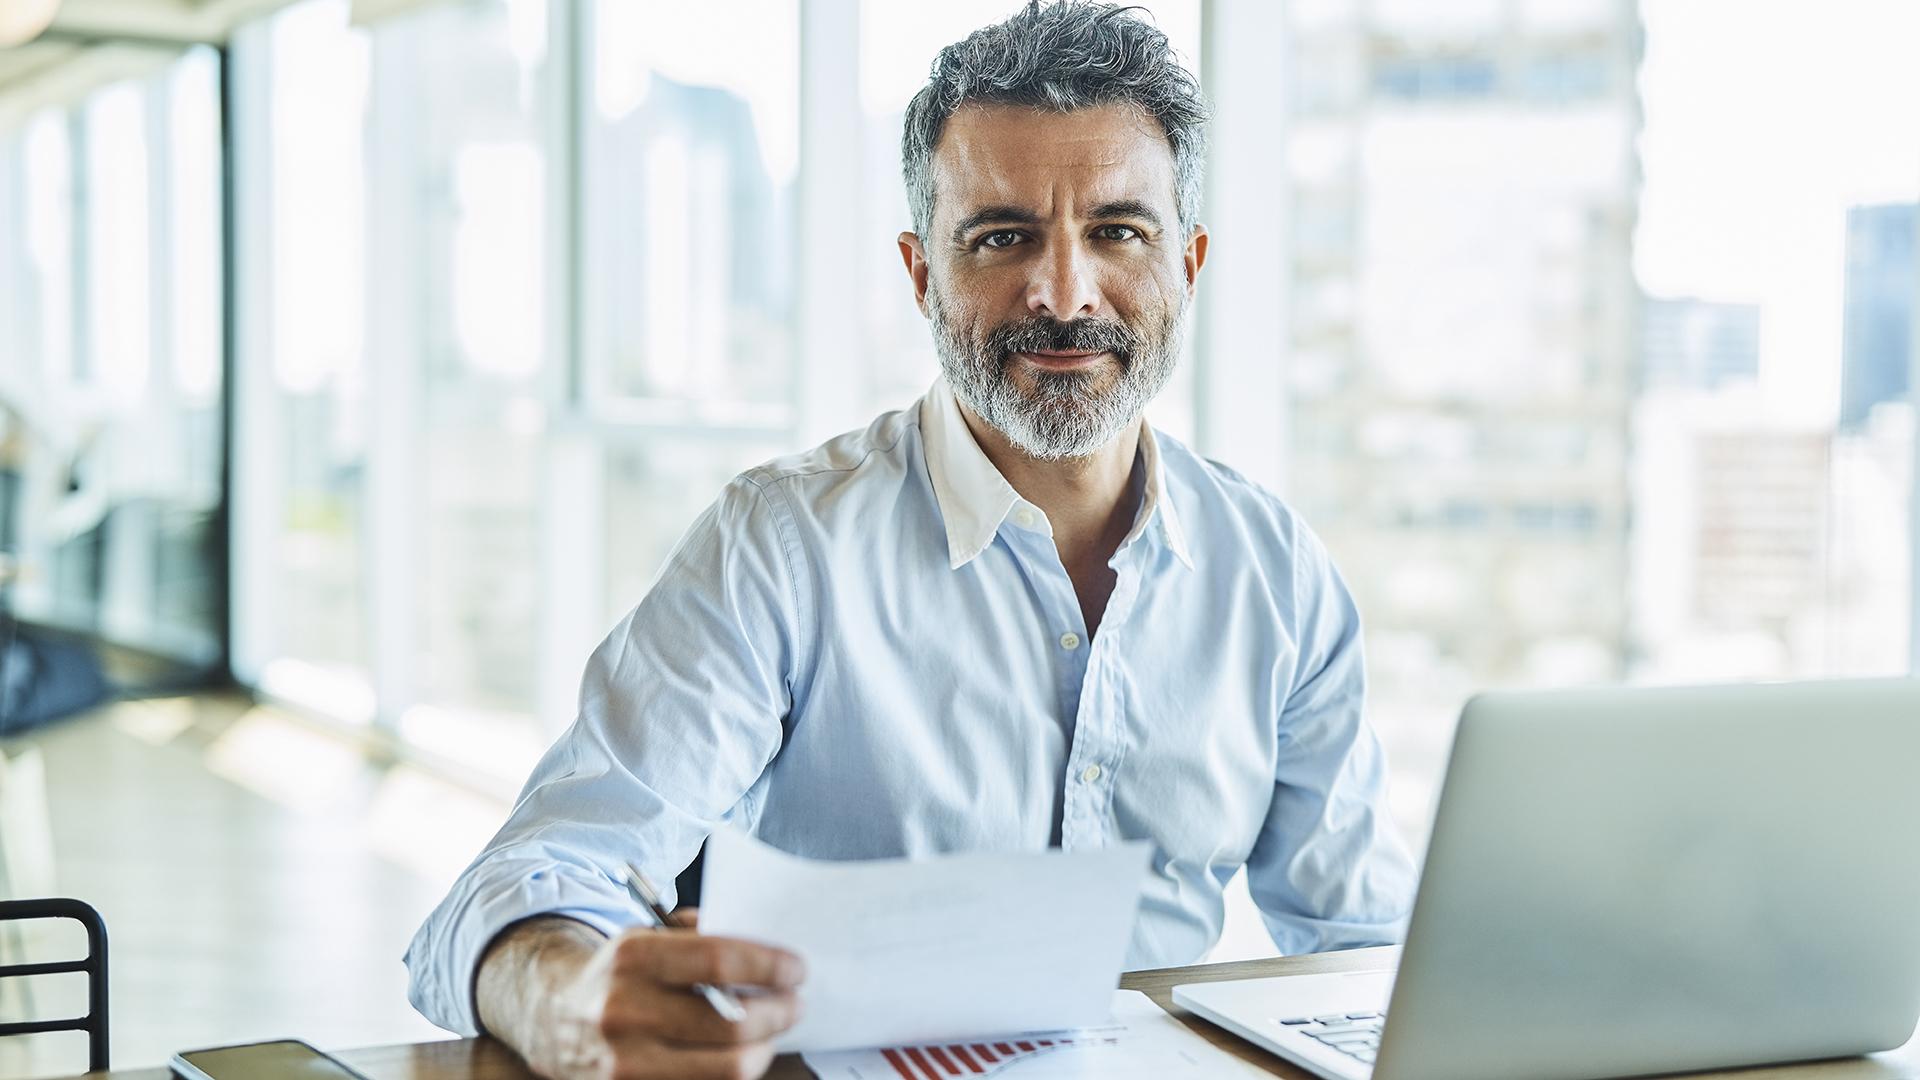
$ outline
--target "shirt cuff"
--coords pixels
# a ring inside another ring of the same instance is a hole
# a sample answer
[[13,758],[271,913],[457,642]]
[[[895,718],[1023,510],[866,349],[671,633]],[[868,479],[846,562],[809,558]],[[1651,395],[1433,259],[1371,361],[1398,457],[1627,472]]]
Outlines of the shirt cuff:
[[516,858],[496,867],[476,864],[418,930],[403,959],[410,970],[409,1001],[437,1026],[467,1037],[481,1032],[474,994],[474,981],[480,959],[498,935],[513,924],[541,914],[573,918],[609,936],[648,920],[640,907],[615,883],[576,866]]

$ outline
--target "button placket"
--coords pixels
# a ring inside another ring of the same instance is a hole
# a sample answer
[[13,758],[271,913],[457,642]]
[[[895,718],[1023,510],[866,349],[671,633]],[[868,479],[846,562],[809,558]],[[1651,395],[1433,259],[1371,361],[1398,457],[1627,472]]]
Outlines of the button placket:
[[1087,711],[1083,696],[1088,690],[1087,668],[1092,651],[1082,629],[1079,603],[1071,581],[1052,541],[1040,528],[1024,528],[1019,514],[1029,508],[1016,506],[1000,536],[1021,566],[1036,599],[1042,635],[1034,647],[1055,654],[1047,658],[1056,673],[1056,713],[1067,732],[1059,842],[1068,850],[1087,843],[1081,785],[1073,782],[1086,763],[1078,724]]
[[1118,662],[1115,641],[1124,636],[1125,625],[1136,603],[1141,583],[1138,558],[1121,558],[1116,583],[1102,626],[1102,633],[1089,643],[1067,775],[1069,782],[1066,817],[1076,822],[1074,833],[1082,844],[1101,844],[1106,833],[1107,809],[1112,803],[1112,763],[1124,754],[1123,684],[1113,666]]

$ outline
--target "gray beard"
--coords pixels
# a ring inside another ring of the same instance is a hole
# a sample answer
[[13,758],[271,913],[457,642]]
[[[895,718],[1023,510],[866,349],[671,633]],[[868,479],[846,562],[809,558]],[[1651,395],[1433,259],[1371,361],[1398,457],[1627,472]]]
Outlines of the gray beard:
[[1172,376],[1186,328],[1188,305],[1184,296],[1171,319],[1161,319],[1128,355],[1118,357],[1121,371],[1113,385],[1101,391],[1092,387],[1099,375],[1074,372],[1034,372],[1035,390],[1030,396],[1016,384],[999,349],[969,338],[950,322],[939,290],[930,284],[927,293],[929,319],[943,374],[957,398],[1025,455],[1044,462],[1089,457],[1130,427]]

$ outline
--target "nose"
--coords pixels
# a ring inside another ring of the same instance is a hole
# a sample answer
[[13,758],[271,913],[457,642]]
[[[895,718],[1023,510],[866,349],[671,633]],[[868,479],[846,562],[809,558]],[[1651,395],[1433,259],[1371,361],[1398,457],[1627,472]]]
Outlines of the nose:
[[1089,262],[1077,243],[1067,240],[1050,242],[1033,268],[1027,291],[1027,303],[1030,311],[1064,321],[1091,316],[1098,312],[1100,297]]

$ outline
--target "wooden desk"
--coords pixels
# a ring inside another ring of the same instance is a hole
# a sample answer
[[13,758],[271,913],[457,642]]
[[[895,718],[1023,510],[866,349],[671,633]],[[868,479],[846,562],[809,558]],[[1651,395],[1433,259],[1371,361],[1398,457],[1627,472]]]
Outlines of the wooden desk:
[[[1268,1053],[1178,1008],[1170,998],[1176,984],[1273,975],[1380,969],[1389,966],[1396,949],[1385,948],[1137,972],[1123,976],[1122,987],[1141,990],[1208,1040],[1278,1076],[1301,1080],[1313,1080],[1309,1074],[1280,1063]],[[509,1049],[490,1039],[466,1039],[343,1051],[337,1056],[375,1080],[531,1080],[532,1076]],[[1900,1049],[1869,1058],[1841,1059],[1805,1065],[1740,1070],[1703,1075],[1791,1080],[1908,1080],[1920,1077],[1920,1039]],[[813,1080],[797,1054],[779,1058],[767,1076],[773,1080]],[[86,1074],[95,1080],[169,1080],[172,1074],[165,1067]]]

